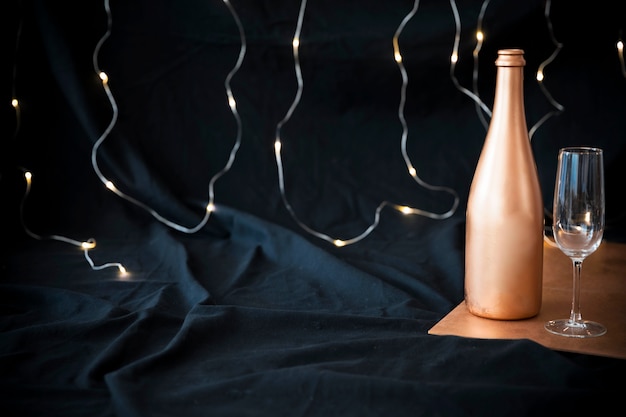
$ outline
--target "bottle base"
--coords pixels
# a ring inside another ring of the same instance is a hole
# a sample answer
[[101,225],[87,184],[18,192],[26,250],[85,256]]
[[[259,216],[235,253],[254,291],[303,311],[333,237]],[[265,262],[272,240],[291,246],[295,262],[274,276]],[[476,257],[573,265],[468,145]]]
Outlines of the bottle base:
[[540,312],[535,312],[523,314],[498,313],[498,312],[489,311],[478,309],[472,307],[466,302],[467,310],[473,315],[478,317],[492,320],[503,321],[516,321],[529,319],[537,316]]

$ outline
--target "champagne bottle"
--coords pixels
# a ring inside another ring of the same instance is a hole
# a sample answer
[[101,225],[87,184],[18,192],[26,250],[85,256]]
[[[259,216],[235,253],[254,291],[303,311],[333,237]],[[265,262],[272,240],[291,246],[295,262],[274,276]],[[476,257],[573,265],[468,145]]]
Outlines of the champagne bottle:
[[490,319],[513,320],[533,317],[540,312],[542,299],[544,212],[540,182],[527,128],[523,92],[524,51],[520,49],[503,49],[498,51],[494,102],[491,119],[469,192],[466,215],[465,280],[465,304],[472,314]]

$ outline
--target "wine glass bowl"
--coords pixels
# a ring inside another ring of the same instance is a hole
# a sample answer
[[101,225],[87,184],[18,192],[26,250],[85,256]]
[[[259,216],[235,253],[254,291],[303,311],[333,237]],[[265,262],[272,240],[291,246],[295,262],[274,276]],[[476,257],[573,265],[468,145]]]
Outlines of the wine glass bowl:
[[553,236],[556,244],[562,252],[573,261],[573,290],[570,317],[547,321],[544,326],[547,331],[561,336],[582,338],[600,336],[606,333],[606,327],[599,323],[582,319],[580,304],[580,284],[583,261],[599,247],[602,241],[605,223],[605,212],[603,154],[602,149],[589,147],[567,147],[559,150],[553,209]]
[[589,212],[584,215],[584,220],[574,220],[569,224],[565,224],[558,222],[553,229],[553,235],[557,245],[564,254],[571,258],[575,257],[584,258],[594,252],[599,246],[602,240],[603,234],[603,229],[598,230],[598,226],[590,223],[591,216]]

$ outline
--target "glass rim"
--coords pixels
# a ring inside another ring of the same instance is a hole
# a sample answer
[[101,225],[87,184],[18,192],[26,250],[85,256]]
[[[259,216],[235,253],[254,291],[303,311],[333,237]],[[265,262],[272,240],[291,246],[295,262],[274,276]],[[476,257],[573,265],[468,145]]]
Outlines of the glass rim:
[[603,153],[603,149],[598,147],[586,146],[567,146],[569,147],[564,147],[559,150],[559,153],[566,153],[564,152],[571,153]]

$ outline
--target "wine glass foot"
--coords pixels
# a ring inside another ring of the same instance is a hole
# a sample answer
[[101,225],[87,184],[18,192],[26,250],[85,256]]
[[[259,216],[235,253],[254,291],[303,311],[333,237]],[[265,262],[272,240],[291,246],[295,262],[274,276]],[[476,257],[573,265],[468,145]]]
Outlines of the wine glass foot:
[[569,319],[561,319],[557,320],[553,320],[546,322],[544,326],[546,330],[554,334],[567,337],[583,338],[603,336],[607,331],[606,327],[599,323],[591,321],[585,320],[581,322],[576,322]]

